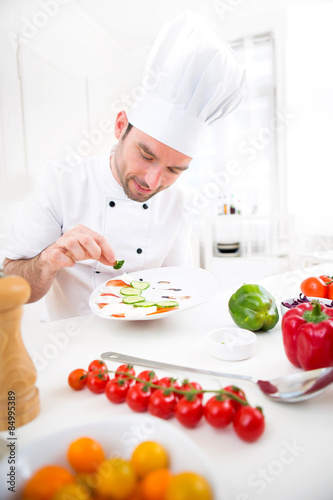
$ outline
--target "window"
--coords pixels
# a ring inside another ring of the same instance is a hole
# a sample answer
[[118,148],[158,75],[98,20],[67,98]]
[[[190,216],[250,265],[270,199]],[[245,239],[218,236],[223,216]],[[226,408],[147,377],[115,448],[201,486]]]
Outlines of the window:
[[[246,37],[230,44],[247,71],[247,92],[239,107],[227,116],[213,124],[209,129],[204,140],[201,155],[193,161],[189,181],[198,191],[202,207],[204,198],[209,203],[215,214],[223,212],[223,205],[227,204],[229,214],[231,204],[237,213],[263,215],[269,215],[275,213],[278,195],[276,179],[277,162],[276,157],[276,139],[277,123],[275,97],[274,42],[272,33]],[[212,185],[213,181],[216,185],[215,191]]]

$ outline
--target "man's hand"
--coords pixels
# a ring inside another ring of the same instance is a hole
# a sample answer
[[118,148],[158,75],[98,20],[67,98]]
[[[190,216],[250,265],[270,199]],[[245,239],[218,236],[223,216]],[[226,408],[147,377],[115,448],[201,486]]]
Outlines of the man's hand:
[[65,267],[73,267],[76,262],[91,259],[96,260],[105,265],[112,266],[116,264],[116,257],[111,247],[105,238],[87,227],[82,225],[78,225],[66,232],[54,243],[41,252],[40,257],[40,263],[49,267],[53,271],[57,271]]
[[28,259],[13,260],[7,259],[4,262],[4,269],[6,274],[12,274],[24,277],[31,284],[31,296],[28,302],[35,302],[44,296],[48,291],[58,271],[65,267],[73,267],[76,262],[89,259],[97,260],[103,264],[110,266],[115,265],[116,259],[113,251],[105,238],[92,230],[82,225],[79,225],[74,228],[66,232],[53,244],[52,244],[35,257]]

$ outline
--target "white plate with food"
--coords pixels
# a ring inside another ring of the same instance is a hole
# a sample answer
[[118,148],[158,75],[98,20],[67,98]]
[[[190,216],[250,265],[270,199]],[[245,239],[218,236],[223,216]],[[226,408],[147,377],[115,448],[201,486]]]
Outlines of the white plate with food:
[[91,294],[89,304],[92,312],[101,318],[121,320],[149,320],[163,318],[203,303],[214,297],[218,289],[218,282],[212,274],[200,268],[182,267],[165,267],[122,274],[99,285]]
[[8,490],[7,476],[9,468],[7,456],[0,461],[0,500],[17,500],[21,498],[22,491],[26,483],[36,470],[47,465],[55,465],[64,467],[74,474],[75,472],[71,467],[67,455],[68,447],[73,441],[82,437],[89,437],[101,444],[107,458],[119,457],[129,461],[135,448],[140,442],[149,441],[157,442],[164,447],[169,458],[169,470],[175,474],[187,471],[199,474],[205,478],[217,498],[216,477],[213,473],[212,465],[200,449],[182,430],[163,420],[144,415],[128,415],[117,417],[112,417],[106,420],[84,424],[58,432],[24,446],[20,447],[15,466],[15,492]]

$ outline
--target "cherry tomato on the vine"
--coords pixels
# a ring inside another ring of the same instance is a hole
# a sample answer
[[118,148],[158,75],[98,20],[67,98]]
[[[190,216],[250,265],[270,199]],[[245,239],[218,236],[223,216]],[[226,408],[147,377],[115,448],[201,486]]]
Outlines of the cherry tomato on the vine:
[[217,395],[208,400],[205,406],[204,410],[204,414],[205,418],[210,425],[216,428],[223,428],[230,424],[233,421],[236,410],[232,400],[225,397],[221,395]]
[[88,374],[87,381],[87,386],[92,392],[96,394],[100,394],[104,392],[107,384],[109,380],[109,376],[106,372],[98,371],[93,371]]
[[[199,383],[191,381],[191,383],[188,379],[184,379],[182,382],[182,385],[180,386],[180,390],[187,391],[197,390],[201,391],[202,389],[201,385]],[[195,395],[202,400],[203,398],[203,393],[199,393]],[[180,398],[184,396],[180,394],[175,394]]]
[[236,432],[239,437],[245,441],[250,442],[254,442],[261,436],[264,431],[265,427],[265,421],[264,416],[260,408],[256,407],[256,408],[249,406],[243,406],[237,410],[233,421],[233,425]]
[[329,283],[333,281],[333,278],[327,275],[322,275],[318,277],[323,281],[324,281],[325,284]]
[[139,412],[143,412],[147,410],[150,400],[152,392],[149,387],[143,383],[139,383],[131,386],[128,391],[126,398],[126,402],[130,408],[134,411]]
[[328,288],[325,283],[321,278],[317,277],[309,277],[302,281],[300,288],[302,293],[308,297],[312,297],[327,298],[328,294]]
[[118,404],[125,402],[128,391],[130,387],[129,381],[120,377],[109,380],[105,388],[105,393],[108,399],[112,402]]
[[326,275],[321,275],[319,278],[323,280],[327,287],[327,297],[329,300],[333,300],[333,277]]
[[164,377],[158,380],[158,385],[162,387],[168,388],[173,387],[176,389],[180,389],[180,386],[176,379],[171,377]]
[[[146,371],[143,371],[136,377],[141,380],[150,382],[154,384],[157,384],[158,382],[158,378],[154,371],[148,370],[144,370]],[[139,383],[138,381],[137,383]]]
[[135,380],[128,377],[128,375],[132,375],[130,376],[135,377],[135,371],[132,365],[128,364],[121,364],[117,369],[115,373],[115,377],[118,378],[118,377],[125,378],[129,378],[129,381],[130,385],[131,385],[135,383]]
[[107,366],[104,361],[96,359],[97,360],[93,360],[89,365],[88,370],[90,372],[95,371],[99,371],[106,372],[107,370]]
[[174,414],[177,402],[176,395],[172,392],[168,393],[168,391],[164,389],[156,389],[151,395],[148,407],[148,411],[154,416],[164,419],[170,419]]
[[86,386],[87,382],[87,377],[88,373],[86,370],[82,369],[75,369],[69,374],[68,379],[68,383],[71,388],[77,391],[82,389]]
[[191,428],[195,427],[201,419],[204,412],[202,402],[202,398],[196,396],[190,399],[187,398],[187,396],[183,396],[178,402],[176,406],[175,413],[176,418],[180,423],[186,427]]
[[[244,391],[238,387],[234,385],[229,385],[224,388],[224,390],[230,392],[235,395],[242,399],[242,400],[246,401],[246,396]],[[236,410],[242,406],[242,403],[230,398],[231,402],[235,409]],[[227,395],[224,396],[227,397]]]

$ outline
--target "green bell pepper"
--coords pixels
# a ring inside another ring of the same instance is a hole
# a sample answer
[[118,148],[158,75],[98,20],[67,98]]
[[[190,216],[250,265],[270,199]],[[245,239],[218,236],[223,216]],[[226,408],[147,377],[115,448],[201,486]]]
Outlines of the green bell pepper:
[[273,296],[262,286],[253,284],[245,284],[238,289],[231,297],[228,304],[230,314],[237,326],[251,331],[266,330],[272,329],[277,323],[279,319],[278,310]]

